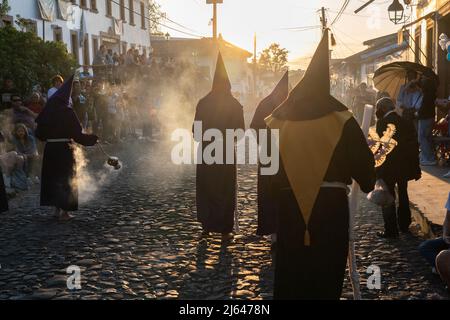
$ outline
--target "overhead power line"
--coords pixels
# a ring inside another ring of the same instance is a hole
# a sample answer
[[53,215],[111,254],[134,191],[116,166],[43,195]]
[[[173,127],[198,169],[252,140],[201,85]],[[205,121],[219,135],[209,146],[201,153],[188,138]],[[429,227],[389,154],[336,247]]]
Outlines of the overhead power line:
[[187,35],[197,37],[204,37],[204,35],[200,35],[188,32],[169,26],[149,17],[145,16],[145,14],[143,15],[138,12],[134,10],[132,10],[128,7],[124,5],[121,4],[115,0],[111,0],[112,3],[114,3],[120,7],[122,7],[130,12],[142,17],[147,20],[161,26],[174,31]]
[[346,9],[350,1],[351,0],[344,0],[344,2],[341,8],[331,23],[330,26],[332,26],[339,21],[340,18]]
[[277,29],[278,30],[284,30],[301,31],[305,31],[320,28],[322,27],[320,25],[316,25],[314,26],[307,26],[293,27],[289,27]]

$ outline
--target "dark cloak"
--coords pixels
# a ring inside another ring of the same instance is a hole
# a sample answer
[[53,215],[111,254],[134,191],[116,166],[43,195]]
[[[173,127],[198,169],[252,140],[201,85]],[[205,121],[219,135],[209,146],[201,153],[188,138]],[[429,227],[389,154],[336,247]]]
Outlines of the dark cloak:
[[[202,224],[204,231],[223,233],[229,233],[233,231],[234,217],[236,206],[236,164],[197,164],[196,187],[196,197],[197,213],[198,219]],[[244,129],[243,106],[231,95],[231,87],[221,54],[219,52],[212,89],[210,93],[199,101],[196,110],[195,121],[202,121],[202,135],[205,130],[212,128],[216,128],[222,132],[224,139],[223,144],[224,148],[223,155],[226,160],[226,155],[225,150],[226,142],[225,129]],[[203,152],[209,143],[203,142],[201,151]]]
[[3,174],[1,168],[0,169],[0,212],[4,212],[8,210],[8,203],[6,191],[4,182],[3,178]]
[[[47,142],[45,146],[43,158],[42,169],[40,204],[43,206],[53,206],[68,211],[74,211],[78,210],[78,193],[76,173],[76,163],[73,150],[74,146],[74,142]],[[94,135],[83,134],[81,125],[74,111],[70,106],[70,98],[72,89],[73,75],[49,100],[45,107],[36,120],[37,126],[35,134],[37,138],[44,142],[50,139],[69,139],[82,145],[89,146],[95,145],[98,138]]]
[[[268,235],[276,233],[277,218],[276,211],[278,207],[271,191],[272,176],[260,174],[260,169],[263,165],[259,162],[258,173],[258,225],[256,233],[259,235]],[[268,129],[264,120],[268,116],[287,98],[289,89],[288,84],[288,72],[286,71],[272,93],[262,100],[257,107],[253,118],[250,127],[258,132],[259,129]],[[268,150],[271,150],[270,140],[268,140]]]
[[[274,290],[274,299],[339,299],[341,294],[348,252],[349,213],[348,198],[345,189],[330,187],[321,187],[314,203],[308,225],[311,237],[309,246],[305,244],[306,224],[281,160],[279,173],[274,177],[274,188],[279,205]],[[329,74],[329,61],[328,32],[326,31],[301,82],[293,90],[285,101],[273,112],[272,116],[279,119],[293,121],[301,121],[318,119],[326,116],[333,112],[344,111],[348,109],[330,95]],[[351,117],[344,124],[341,135],[333,152],[323,180],[327,182],[341,182],[347,185],[355,178],[364,193],[372,190],[375,182],[374,160],[365,138],[355,119]]]

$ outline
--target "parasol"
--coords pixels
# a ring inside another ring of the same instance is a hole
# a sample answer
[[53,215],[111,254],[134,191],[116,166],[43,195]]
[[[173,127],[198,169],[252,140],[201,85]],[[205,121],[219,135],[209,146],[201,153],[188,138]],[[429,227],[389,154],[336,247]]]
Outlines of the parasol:
[[399,93],[401,86],[406,83],[408,71],[414,71],[421,75],[432,79],[438,83],[438,77],[432,69],[423,65],[416,63],[405,61],[400,61],[384,65],[375,71],[373,80],[375,88],[377,88],[381,92],[387,92],[392,99],[396,99]]

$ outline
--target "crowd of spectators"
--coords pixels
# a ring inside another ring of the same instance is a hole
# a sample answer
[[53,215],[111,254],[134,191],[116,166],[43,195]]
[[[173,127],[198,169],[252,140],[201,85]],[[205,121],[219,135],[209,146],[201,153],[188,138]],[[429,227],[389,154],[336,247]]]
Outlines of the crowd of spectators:
[[[206,92],[211,80],[188,63],[173,60],[155,61],[131,48],[126,54],[118,55],[102,45],[90,66],[85,66],[77,74],[74,82],[71,99],[72,106],[79,119],[84,131],[98,135],[102,144],[116,144],[130,138],[138,139],[153,139],[161,133],[158,119],[164,99],[175,91],[194,108],[196,99],[203,93],[194,95],[193,92]],[[41,84],[36,84],[30,92],[19,92],[14,85],[14,76],[3,76],[3,85],[0,90],[0,164],[9,193],[28,189],[32,184],[39,183],[40,166],[43,144],[34,137],[35,119],[45,106],[47,100],[60,88],[64,81],[62,75],[56,75],[51,79],[43,79]],[[188,79],[182,86],[180,82],[184,79]]]

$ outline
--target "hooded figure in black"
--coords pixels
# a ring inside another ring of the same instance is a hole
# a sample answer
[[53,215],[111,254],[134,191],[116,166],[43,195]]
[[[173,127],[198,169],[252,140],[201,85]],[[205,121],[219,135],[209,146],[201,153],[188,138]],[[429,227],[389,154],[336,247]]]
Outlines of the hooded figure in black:
[[8,203],[7,196],[5,188],[5,186],[3,178],[3,174],[1,168],[0,169],[0,213],[8,210]]
[[45,107],[36,120],[37,126],[35,134],[37,138],[46,142],[43,158],[40,203],[43,206],[52,206],[56,208],[56,214],[62,219],[67,219],[71,217],[67,211],[78,211],[78,196],[76,172],[76,163],[74,155],[74,142],[78,143],[85,146],[92,146],[96,144],[98,137],[94,135],[83,134],[81,125],[74,111],[71,107],[71,98],[72,86],[74,77],[73,76],[62,85],[62,86],[48,101]]
[[[0,168],[0,213],[8,210],[8,204],[7,195],[3,178],[3,175],[1,167]],[[0,133],[0,143],[4,142],[5,139],[4,138],[1,132]]]
[[[268,175],[261,175],[260,169],[263,165],[259,162],[258,175],[258,222],[257,235],[270,235],[276,233],[277,218],[276,211],[277,207],[278,207],[271,191],[271,183],[272,177]],[[289,90],[288,79],[288,73],[287,70],[271,94],[261,101],[257,107],[253,118],[250,127],[256,130],[257,136],[260,129],[268,129],[264,119],[271,114],[276,107],[277,107],[287,98]],[[268,150],[271,150],[271,146],[268,144]],[[270,138],[268,142],[270,145]]]
[[[201,132],[202,136],[205,131],[209,129],[216,129],[220,130],[223,136],[223,164],[207,164],[203,162],[197,165],[196,188],[196,200],[198,220],[202,223],[203,229],[203,237],[212,232],[222,233],[223,239],[230,237],[230,233],[233,231],[234,219],[234,215],[236,207],[236,164],[226,164],[226,140],[225,129],[244,129],[243,106],[231,95],[231,86],[221,54],[219,53],[211,92],[200,100],[196,108],[195,119],[196,123],[201,122],[202,128]],[[202,153],[211,142],[204,142],[200,146]],[[197,137],[194,130],[194,138],[198,141],[202,137]]]
[[274,299],[340,299],[347,260],[349,239],[349,208],[347,192],[347,186],[352,183],[352,178],[358,182],[363,192],[368,192],[373,189],[375,182],[374,157],[358,124],[346,107],[330,95],[328,30],[326,30],[320,43],[302,80],[290,93],[288,97],[266,120],[268,127],[279,131],[280,170],[274,178],[274,189],[277,193],[279,208],[275,268]]

